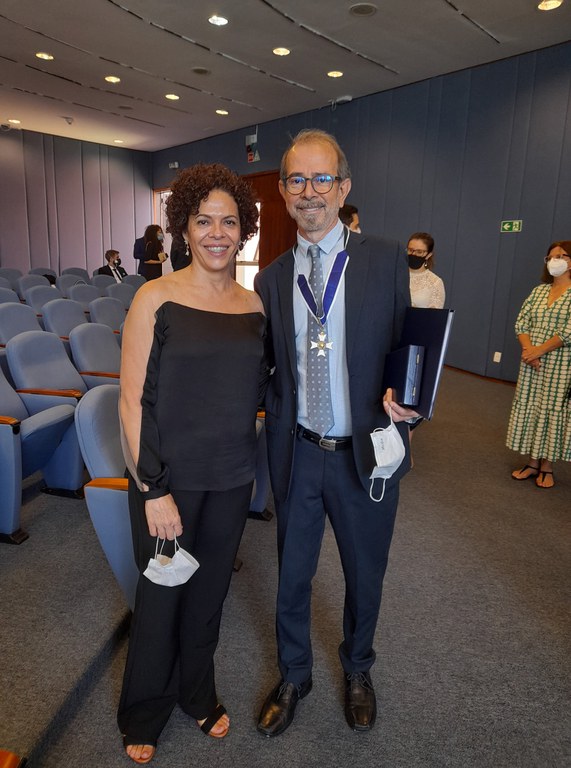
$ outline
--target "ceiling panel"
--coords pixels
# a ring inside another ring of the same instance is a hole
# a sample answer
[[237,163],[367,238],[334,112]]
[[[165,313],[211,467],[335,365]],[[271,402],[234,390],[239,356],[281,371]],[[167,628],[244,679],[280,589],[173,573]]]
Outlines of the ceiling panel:
[[[571,38],[571,0],[552,13],[538,12],[534,0],[383,0],[371,4],[377,12],[366,18],[350,13],[354,2],[339,0],[224,0],[206,4],[184,0],[90,0],[89,4],[74,0],[0,0],[0,123],[6,131],[9,119],[19,119],[24,129],[109,144],[120,138],[126,147],[151,151],[328,105],[343,96],[358,97],[562,42]],[[217,28],[207,22],[210,11],[229,17],[228,25]],[[56,57],[50,62],[39,61],[34,53],[45,49]],[[278,45],[290,48],[290,56],[276,57],[271,50]],[[109,85],[103,78],[110,73],[122,78],[118,85]],[[164,96],[171,91],[181,96],[178,102],[168,102]],[[328,78],[327,71],[342,70],[343,78]],[[221,107],[230,113],[222,118],[214,113]]]

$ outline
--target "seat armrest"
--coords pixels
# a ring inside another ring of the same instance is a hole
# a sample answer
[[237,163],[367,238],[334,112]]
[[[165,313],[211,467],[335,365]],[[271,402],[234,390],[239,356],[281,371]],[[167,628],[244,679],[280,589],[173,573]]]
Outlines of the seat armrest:
[[128,491],[128,478],[94,478],[83,487],[86,488],[106,488],[112,490]]
[[13,427],[19,426],[21,422],[19,419],[13,417],[7,416],[0,416],[0,424],[9,425]]
[[25,388],[23,389],[17,389],[16,392],[23,394],[34,394],[52,396],[72,397],[79,400],[82,396],[83,393],[79,390],[71,389],[60,390],[56,389],[43,389]]
[[92,376],[99,377],[114,378],[118,379],[120,375],[119,373],[108,372],[94,371],[80,371],[81,376]]

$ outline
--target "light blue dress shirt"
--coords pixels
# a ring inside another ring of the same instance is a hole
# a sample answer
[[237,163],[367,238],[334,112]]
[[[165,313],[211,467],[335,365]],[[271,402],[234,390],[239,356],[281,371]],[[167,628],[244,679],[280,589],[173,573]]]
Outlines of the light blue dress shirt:
[[[331,394],[334,424],[327,434],[338,438],[352,435],[352,427],[349,392],[349,381],[346,357],[345,306],[345,275],[343,275],[326,323],[327,341],[333,342],[332,349],[328,350]],[[307,398],[306,394],[307,366],[308,309],[297,284],[298,275],[304,275],[308,280],[311,269],[311,258],[308,254],[308,249],[311,244],[298,233],[294,259],[293,305],[298,378],[298,423],[311,430],[307,417]],[[336,256],[344,247],[347,231],[340,219],[334,228],[318,243],[322,260],[324,280],[326,284]]]

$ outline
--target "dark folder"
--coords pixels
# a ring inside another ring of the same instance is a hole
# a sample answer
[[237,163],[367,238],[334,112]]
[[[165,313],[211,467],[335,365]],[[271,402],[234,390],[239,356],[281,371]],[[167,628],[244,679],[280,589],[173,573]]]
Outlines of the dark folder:
[[407,307],[399,348],[404,348],[410,345],[416,345],[424,348],[424,357],[418,402],[413,409],[428,420],[432,418],[436,396],[441,376],[450,335],[454,313],[453,309],[436,309]]
[[403,405],[414,408],[419,403],[421,379],[424,355],[424,347],[417,345],[408,345],[395,350],[387,355],[385,363],[384,382],[384,390],[389,387],[393,390],[393,399]]

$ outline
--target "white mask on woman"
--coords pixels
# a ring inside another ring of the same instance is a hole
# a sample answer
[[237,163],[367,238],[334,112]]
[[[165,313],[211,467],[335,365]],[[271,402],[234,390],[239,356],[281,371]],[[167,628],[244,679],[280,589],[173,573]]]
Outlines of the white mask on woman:
[[563,275],[569,268],[568,264],[564,258],[558,258],[551,258],[547,263],[547,269],[550,275],[554,277],[558,277]]

